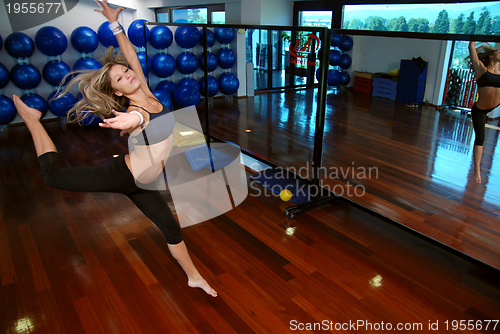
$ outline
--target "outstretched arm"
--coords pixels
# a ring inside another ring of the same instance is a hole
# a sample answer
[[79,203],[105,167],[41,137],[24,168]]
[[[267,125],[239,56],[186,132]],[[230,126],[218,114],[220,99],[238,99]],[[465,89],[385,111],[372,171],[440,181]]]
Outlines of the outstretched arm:
[[[125,58],[129,64],[131,68],[135,73],[141,82],[141,88],[151,97],[155,96],[151,92],[149,88],[136,52],[132,44],[127,37],[123,32],[123,31],[114,36],[118,39],[117,40],[120,48]],[[101,13],[107,18],[110,23],[117,21],[118,15],[125,7],[113,8],[109,7],[107,0],[103,0],[102,1],[95,0],[101,9],[102,10],[94,10],[97,12]]]
[[474,41],[470,41],[469,46],[469,50],[470,58],[472,65],[476,78],[479,78],[486,70],[486,69],[483,63],[479,60],[477,52],[475,48],[476,42]]

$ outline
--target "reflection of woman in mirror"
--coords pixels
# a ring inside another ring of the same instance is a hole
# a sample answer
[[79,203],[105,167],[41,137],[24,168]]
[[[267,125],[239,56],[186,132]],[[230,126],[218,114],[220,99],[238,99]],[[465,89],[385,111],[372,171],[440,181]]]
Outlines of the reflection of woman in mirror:
[[489,44],[483,44],[476,48],[476,42],[472,41],[469,44],[469,60],[470,66],[474,71],[477,84],[478,99],[474,104],[471,111],[475,138],[473,153],[474,163],[474,179],[477,183],[481,183],[480,164],[483,151],[483,145],[485,138],[485,125],[487,117],[487,113],[491,111],[500,104],[500,50],[495,49]]

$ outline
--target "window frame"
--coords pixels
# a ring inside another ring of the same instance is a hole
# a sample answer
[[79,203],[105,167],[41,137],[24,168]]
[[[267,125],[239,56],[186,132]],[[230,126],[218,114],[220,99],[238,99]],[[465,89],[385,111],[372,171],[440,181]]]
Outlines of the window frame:
[[[158,20],[158,14],[161,13],[168,13],[169,19],[169,21],[173,20],[172,19],[172,13],[174,10],[183,9],[207,9],[207,24],[212,24],[212,17],[211,13],[214,12],[218,12],[222,11],[225,12],[225,4],[214,4],[210,5],[203,5],[183,6],[161,7],[155,9],[155,18],[157,22]],[[168,23],[172,23],[173,22],[166,22]]]

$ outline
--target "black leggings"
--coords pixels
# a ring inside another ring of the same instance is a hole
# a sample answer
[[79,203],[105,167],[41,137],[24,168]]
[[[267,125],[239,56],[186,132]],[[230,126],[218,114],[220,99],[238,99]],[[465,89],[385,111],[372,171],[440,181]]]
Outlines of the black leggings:
[[181,242],[182,238],[180,228],[169,207],[159,191],[145,190],[138,187],[124,160],[124,156],[120,156],[111,160],[103,166],[93,167],[60,168],[58,162],[58,156],[56,152],[48,152],[39,156],[43,178],[46,184],[54,188],[73,191],[84,192],[107,192],[120,193],[126,195],[161,231],[165,236],[168,244],[177,244]]
[[474,144],[475,145],[483,146],[485,139],[485,126],[487,118],[487,114],[495,108],[484,110],[477,108],[476,104],[474,103],[471,110],[471,113],[475,135],[475,139]]

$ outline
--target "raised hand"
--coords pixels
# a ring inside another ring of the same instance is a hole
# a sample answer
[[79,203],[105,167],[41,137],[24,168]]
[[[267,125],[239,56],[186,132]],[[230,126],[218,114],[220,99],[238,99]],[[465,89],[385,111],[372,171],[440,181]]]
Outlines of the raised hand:
[[141,119],[139,115],[132,113],[128,113],[120,112],[113,110],[114,118],[103,119],[103,123],[99,123],[99,126],[106,128],[121,130],[120,135],[121,137],[126,133],[131,131],[135,129],[140,125]]
[[118,15],[123,9],[126,9],[123,7],[113,8],[109,7],[107,0],[100,1],[96,0],[95,0],[101,9],[101,10],[94,9],[96,10],[93,10],[102,14],[107,18],[109,22],[113,22],[117,21]]

